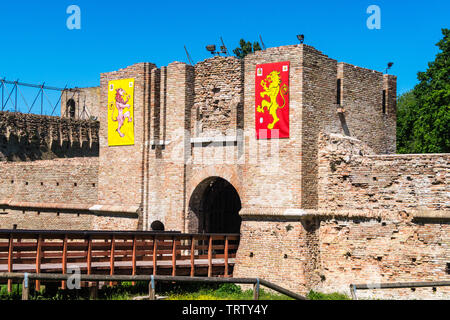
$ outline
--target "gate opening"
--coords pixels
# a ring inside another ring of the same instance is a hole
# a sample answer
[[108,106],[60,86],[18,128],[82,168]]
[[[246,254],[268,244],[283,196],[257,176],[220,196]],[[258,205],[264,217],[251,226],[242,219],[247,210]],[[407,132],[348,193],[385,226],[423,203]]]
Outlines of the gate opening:
[[217,177],[210,177],[199,184],[194,191],[191,197],[189,205],[188,228],[189,232],[197,233],[240,233],[241,219],[239,212],[241,208],[241,203],[239,195],[233,185],[223,178]]

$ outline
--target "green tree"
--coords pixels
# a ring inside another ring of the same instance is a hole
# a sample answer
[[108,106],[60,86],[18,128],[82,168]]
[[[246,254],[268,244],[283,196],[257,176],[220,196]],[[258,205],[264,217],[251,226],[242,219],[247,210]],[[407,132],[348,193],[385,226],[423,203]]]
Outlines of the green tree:
[[414,122],[417,117],[416,108],[417,108],[417,104],[415,96],[413,90],[404,93],[398,97],[397,102],[397,152],[401,154],[414,153],[415,148],[414,143],[414,134],[413,132]]
[[404,153],[446,153],[450,152],[450,29],[442,29],[443,39],[436,44],[440,49],[434,61],[429,63],[427,71],[418,73],[418,78],[419,82],[412,91],[413,96],[407,93],[399,98],[398,119],[399,126],[398,131],[398,138],[399,152]]
[[241,59],[245,57],[247,54],[255,52],[261,50],[261,48],[259,42],[254,42],[252,46],[251,42],[247,42],[243,39],[241,39],[240,42],[240,46],[233,50],[233,52],[237,57]]

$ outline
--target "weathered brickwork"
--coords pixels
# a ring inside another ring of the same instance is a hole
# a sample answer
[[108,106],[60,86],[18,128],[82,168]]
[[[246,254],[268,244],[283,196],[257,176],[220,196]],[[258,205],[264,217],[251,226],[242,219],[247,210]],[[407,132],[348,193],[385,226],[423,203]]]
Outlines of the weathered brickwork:
[[195,97],[193,109],[191,113],[192,119],[191,123],[193,136],[197,137],[202,136],[207,136],[230,133],[234,133],[233,130],[236,126],[237,118],[237,112],[242,109],[242,95],[243,89],[242,66],[242,62],[238,59],[231,57],[216,57],[198,63],[195,67]]
[[[270,48],[265,51],[258,52],[245,58],[244,77],[244,129],[245,145],[243,179],[244,183],[241,198],[243,210],[260,210],[266,208],[293,208],[301,206],[302,156],[301,148],[302,144],[302,119],[303,53],[302,46],[287,46],[278,48]],[[280,61],[290,61],[290,103],[289,108],[290,134],[291,138],[275,140],[256,140],[255,131],[255,77],[257,64],[277,62]]]
[[[99,158],[73,159],[1,165],[0,172],[4,178],[0,185],[0,227],[76,229],[150,229],[153,221],[161,221],[166,229],[187,232],[209,232],[225,225],[224,221],[233,221],[242,234],[233,275],[237,277],[261,277],[301,293],[311,290],[349,292],[349,283],[384,282],[449,279],[449,234],[450,208],[449,171],[450,155],[394,155],[396,147],[396,77],[339,62],[306,45],[293,45],[259,51],[242,59],[231,57],[215,57],[191,66],[177,61],[159,68],[150,63],[139,63],[120,70],[101,74],[99,88],[80,88],[80,95],[101,124],[98,134],[90,139],[99,145]],[[286,139],[257,140],[255,132],[255,74],[256,64],[290,61],[289,108],[290,137]],[[134,115],[135,144],[131,146],[108,147],[106,106],[109,80],[135,78]],[[42,141],[85,141],[87,124],[95,126],[96,122],[82,122],[64,118],[57,121],[57,130],[48,130]],[[360,295],[393,298],[449,298],[450,290],[439,288],[435,292],[431,289],[372,291]],[[0,135],[13,129],[18,137],[37,130],[16,120],[0,123]],[[75,118],[79,117],[83,104],[75,105]],[[211,202],[217,198],[221,208]],[[41,117],[44,124],[53,120]],[[65,103],[63,114],[69,114]]]
[[[319,210],[280,210],[242,211],[244,221],[241,227],[242,239],[238,255],[235,276],[257,275],[284,285],[305,295],[310,289],[323,292],[341,292],[350,294],[349,283],[374,283],[449,280],[450,237],[449,212],[450,198],[449,173],[450,155],[375,155],[372,149],[357,139],[335,134],[320,134],[318,187]],[[450,290],[443,288],[409,290],[362,290],[358,295],[363,298],[411,299],[424,298],[448,298]],[[292,234],[295,239],[294,252],[299,254],[291,260],[287,259],[284,252],[293,248],[292,239],[286,234],[278,238],[273,236],[287,229],[301,231]],[[291,270],[280,275],[277,270]]]
[[10,163],[2,163],[0,166],[0,174],[2,178],[0,181],[0,200],[9,202],[52,203],[58,203],[62,204],[68,202],[75,204],[95,204],[97,200],[98,176],[98,160],[77,158],[73,159],[62,159],[42,161]]
[[98,200],[98,159],[73,158],[75,159],[61,159],[26,162],[2,163],[0,167],[0,174],[2,178],[0,182],[0,227],[6,229],[16,227],[20,229],[59,229],[66,230],[74,229],[89,230],[93,229],[118,230],[135,230],[137,226],[137,216],[129,213],[98,212],[95,206]]
[[[143,161],[145,142],[148,138],[149,114],[149,103],[151,75],[150,71],[155,67],[152,63],[140,63],[118,71],[101,74],[100,80],[101,92],[100,102],[102,106],[106,106],[108,99],[108,82],[112,80],[134,78],[134,115],[133,119],[134,125],[134,145],[117,147],[112,147],[108,146],[108,120],[106,111],[100,113],[100,122],[103,124],[100,129],[99,185],[99,195],[98,200],[99,204],[120,206],[124,208],[123,211],[132,206],[142,207],[144,195],[144,165]],[[139,218],[142,220],[142,213]]]
[[146,154],[148,158],[148,165],[145,176],[144,217],[144,228],[149,229],[152,222],[156,220],[162,221],[168,230],[184,230],[184,207],[185,177],[185,164],[189,156],[190,136],[190,112],[193,104],[194,76],[194,68],[183,63],[175,62],[161,69],[160,87],[160,100],[155,102],[155,106],[160,109],[160,116],[155,118],[155,127],[160,127],[159,131],[164,134],[160,137],[148,142]]
[[[322,135],[320,142],[320,155],[319,196],[320,209],[317,214],[331,218],[321,221],[319,242],[321,264],[320,271],[324,280],[317,285],[318,289],[332,291],[346,291],[348,282],[393,282],[450,280],[446,269],[450,254],[450,226],[444,215],[450,208],[450,187],[449,183],[450,155],[374,155],[369,148],[356,139],[334,135]],[[379,297],[391,298],[395,297],[408,298],[418,297],[418,293],[410,290],[377,291]],[[436,293],[430,289],[421,291],[420,296],[430,298],[444,297],[450,290],[439,288]]]
[[19,229],[42,230],[110,230],[114,231],[119,230],[136,230],[138,221],[135,215],[128,214],[100,213],[93,212],[89,210],[84,206],[79,206],[82,208],[65,209],[60,205],[56,205],[58,208],[52,208],[48,205],[44,206],[37,204],[36,207],[30,207],[34,204],[28,204],[27,207],[4,207],[0,206],[0,225],[2,229],[12,229],[16,227]]
[[0,112],[0,161],[20,161],[43,160],[59,158],[86,157],[98,157],[99,148],[98,141],[99,122],[95,121],[74,120],[58,117],[6,112]]
[[241,239],[238,255],[238,263],[234,272],[234,277],[260,277],[263,279],[269,279],[275,283],[282,283],[284,287],[294,291],[303,293],[307,291],[307,276],[303,267],[307,262],[307,248],[305,238],[305,230],[300,222],[296,221],[291,221],[280,218],[266,219],[257,218],[253,219],[246,219],[241,226]]
[[[396,77],[391,75],[384,75],[379,72],[362,68],[344,63],[338,63],[338,77],[341,81],[341,96],[340,105],[345,111],[345,119],[349,129],[351,136],[361,140],[371,147],[378,154],[395,153],[396,121]],[[385,110],[383,113],[383,90],[385,90]]]
[[450,186],[448,182],[450,169],[450,154],[424,155],[376,155],[370,153],[370,149],[366,147],[359,141],[352,138],[330,135],[322,135],[320,157],[319,202],[321,210],[348,212],[350,215],[359,212],[364,212],[364,216],[389,217],[396,219],[403,216],[410,216],[415,212],[422,210],[450,210]]
[[[313,288],[323,292],[345,292],[349,294],[348,284],[353,283],[377,283],[427,281],[450,281],[450,276],[446,270],[450,255],[450,226],[448,222],[422,219],[413,222],[406,219],[384,219],[378,220],[374,219],[354,218],[349,219],[338,218],[322,221],[320,228],[320,256],[321,264],[318,270],[323,280],[317,283]],[[357,292],[359,297],[366,297],[415,299],[419,297],[428,299],[439,298],[448,298],[450,293],[449,288],[441,287],[435,293],[432,288],[420,289],[415,292],[410,289],[396,290],[374,290]]]

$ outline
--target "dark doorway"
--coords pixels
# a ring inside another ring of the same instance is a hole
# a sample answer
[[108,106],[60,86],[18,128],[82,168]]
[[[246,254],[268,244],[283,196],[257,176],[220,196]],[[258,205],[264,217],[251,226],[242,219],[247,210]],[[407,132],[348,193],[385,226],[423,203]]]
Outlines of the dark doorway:
[[190,232],[211,233],[240,233],[241,217],[238,215],[241,208],[241,203],[240,198],[235,188],[227,181],[219,177],[212,177],[205,180],[197,186],[192,195],[190,200],[189,227]]
[[68,114],[70,118],[74,119],[75,117],[76,109],[75,111],[76,104],[74,100],[73,99],[69,99],[67,102],[67,107],[66,107]]

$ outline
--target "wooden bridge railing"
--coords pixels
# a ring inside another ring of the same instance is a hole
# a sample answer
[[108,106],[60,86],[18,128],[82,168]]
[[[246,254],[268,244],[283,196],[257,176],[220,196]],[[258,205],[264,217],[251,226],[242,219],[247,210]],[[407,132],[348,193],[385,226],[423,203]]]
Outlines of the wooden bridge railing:
[[[94,274],[128,274],[135,275],[142,274],[165,275],[214,276],[230,277],[240,238],[239,234],[184,234],[176,232],[116,231],[54,231],[32,230],[0,230],[0,272],[31,272],[42,273],[59,272],[66,274],[69,268],[78,267],[81,273],[89,275]],[[40,281],[36,280],[36,290],[40,290]],[[8,292],[12,287],[12,282],[8,279]],[[61,286],[65,288],[64,281]]]

